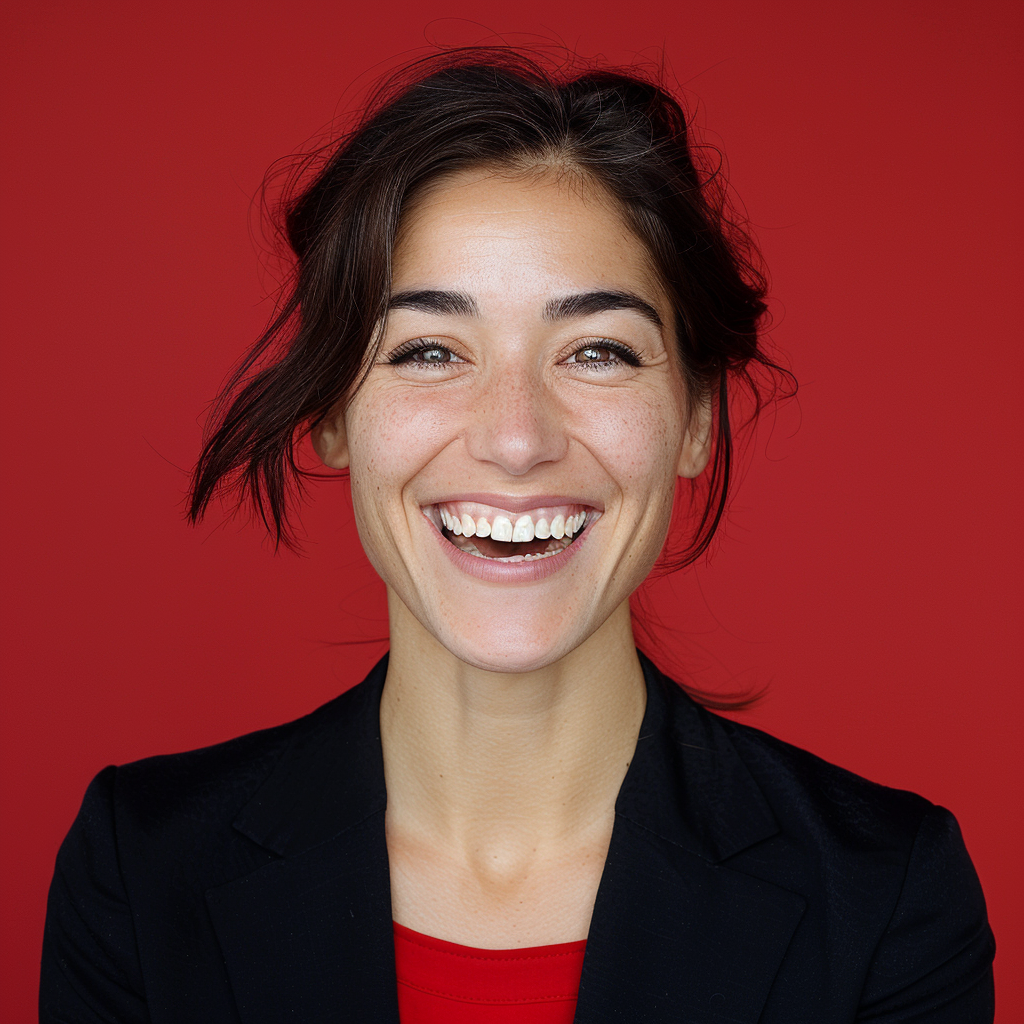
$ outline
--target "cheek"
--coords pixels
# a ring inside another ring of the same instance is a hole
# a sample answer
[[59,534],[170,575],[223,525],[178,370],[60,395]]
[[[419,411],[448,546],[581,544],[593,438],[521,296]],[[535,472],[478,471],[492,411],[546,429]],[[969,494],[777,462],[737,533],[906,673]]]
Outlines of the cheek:
[[665,489],[674,490],[682,438],[682,409],[667,396],[642,394],[625,403],[616,395],[589,404],[585,410],[580,410],[579,422],[584,423],[588,447],[609,473],[627,492],[627,497],[644,500],[646,492],[659,492]]
[[407,391],[400,398],[385,389],[357,396],[346,415],[346,430],[349,442],[350,476],[357,512],[402,501],[402,489],[451,439],[451,416],[446,415],[442,404],[424,387],[422,394],[410,396]]

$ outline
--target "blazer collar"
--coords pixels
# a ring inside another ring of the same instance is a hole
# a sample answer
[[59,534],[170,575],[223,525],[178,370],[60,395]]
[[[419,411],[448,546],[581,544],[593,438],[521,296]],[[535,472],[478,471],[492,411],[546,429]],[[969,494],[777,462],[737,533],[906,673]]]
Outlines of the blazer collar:
[[269,776],[233,822],[234,829],[280,856],[291,856],[309,850],[375,814],[382,813],[387,805],[379,722],[380,699],[387,673],[388,655],[384,656],[361,683],[297,722],[297,733]]
[[[801,897],[726,866],[725,860],[778,832],[778,825],[756,782],[737,753],[721,720],[701,710],[641,655],[647,690],[647,705],[635,753],[616,802],[616,819],[589,935],[575,1021],[595,1023],[620,1019],[755,1022],[804,906]],[[234,820],[235,829],[281,858],[206,894],[244,1024],[268,1024],[288,1017],[307,1021],[364,1020],[398,1023],[388,864],[384,828],[386,802],[378,709],[387,667],[386,656],[362,683],[298,723],[295,736],[260,789]]]
[[680,848],[715,864],[778,832],[778,825],[764,797],[717,717],[710,715],[688,698],[677,684],[663,675],[646,656],[640,654],[647,690],[647,703],[634,757],[623,783],[616,805],[616,813]]
[[805,905],[803,897],[726,865],[728,858],[779,833],[778,823],[756,782],[732,744],[722,720],[704,711],[641,655],[649,698],[635,753],[616,802],[616,820],[591,922],[575,1020],[589,1024],[622,1021],[752,1024],[757,1021]]

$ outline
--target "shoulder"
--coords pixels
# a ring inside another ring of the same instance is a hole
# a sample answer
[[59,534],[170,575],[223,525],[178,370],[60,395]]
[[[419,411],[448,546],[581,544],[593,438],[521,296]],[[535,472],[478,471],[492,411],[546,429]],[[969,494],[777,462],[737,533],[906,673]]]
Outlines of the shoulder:
[[[380,768],[368,755],[378,735],[380,664],[364,682],[300,719],[201,749],[104,768],[89,785],[79,812],[59,850],[48,901],[42,963],[41,1020],[96,1020],[95,1006],[104,1007],[103,1019],[148,1021],[148,999],[163,1000],[169,1006],[202,993],[219,1000],[227,990],[220,952],[210,927],[206,897],[210,890],[267,867],[280,857],[292,838],[310,845],[339,829],[338,808],[352,808],[355,816],[365,812],[359,798]],[[191,995],[181,992],[174,972],[184,966],[188,968]],[[233,1012],[207,1006],[207,1019],[222,1019]],[[192,1012],[173,1019],[201,1019]],[[149,977],[142,978],[148,950]],[[170,980],[172,989],[154,990]]]
[[871,868],[878,883],[886,876],[894,882],[893,898],[906,899],[916,886],[931,886],[936,893],[957,891],[982,907],[985,903],[957,821],[952,812],[916,793],[875,782],[762,731],[701,709],[698,713],[726,737],[757,784],[789,845],[808,849],[834,870],[857,863]]
[[816,822],[818,827],[833,833],[836,840],[860,847],[900,845],[908,850],[925,815],[940,809],[917,793],[875,782],[754,727],[733,721],[702,709],[698,713],[708,719],[710,728],[722,731],[761,789],[781,824],[794,825],[800,820]]
[[129,807],[140,825],[155,827],[163,820],[186,816],[194,820],[219,819],[233,811],[253,795],[287,750],[317,728],[341,702],[341,697],[294,721],[233,738],[204,748],[154,756],[107,769],[107,784],[118,805]]
[[260,805],[269,790],[286,786],[286,794],[273,793],[276,800],[296,798],[346,750],[357,761],[361,738],[378,731],[379,682],[384,670],[379,664],[364,681],[308,714],[284,724],[253,732],[205,748],[155,756],[103,770],[88,789],[77,824],[86,824],[97,818],[108,820],[122,845],[144,844],[152,857],[164,846],[168,855],[183,843],[206,854],[238,840],[234,824],[243,809]]
[[872,1019],[896,1021],[909,1005],[936,1022],[991,1021],[993,939],[981,886],[953,813],[917,794],[876,783],[755,728],[724,718],[696,705],[669,680],[669,706],[675,743],[708,751],[720,775],[730,780],[719,792],[746,793],[747,816],[758,806],[764,823],[758,841],[723,849],[719,864],[768,881],[802,897],[807,909],[793,941],[793,960],[845,963],[863,1015]]
[[919,794],[874,782],[757,728],[714,713],[690,698],[681,686],[644,659],[649,673],[649,699],[662,706],[666,725],[679,762],[685,772],[703,774],[702,787],[716,789],[723,801],[756,805],[773,817],[783,835],[802,839],[813,845],[832,842],[860,850],[900,848],[908,852],[919,826],[934,805]]

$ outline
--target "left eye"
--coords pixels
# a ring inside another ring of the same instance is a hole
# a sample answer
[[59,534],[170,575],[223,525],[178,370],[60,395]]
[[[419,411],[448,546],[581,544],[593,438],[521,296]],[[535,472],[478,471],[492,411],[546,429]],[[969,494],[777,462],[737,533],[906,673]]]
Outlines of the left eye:
[[430,347],[428,348],[422,348],[409,354],[408,357],[411,361],[432,364],[446,363],[452,361],[453,355],[449,350],[442,347]]
[[574,353],[572,361],[579,363],[596,363],[612,361],[616,357],[609,348],[602,346],[589,346]]
[[641,360],[634,351],[625,345],[610,341],[587,343],[571,355],[567,361],[571,364],[578,365],[586,365],[598,368],[610,367],[623,364],[636,367],[641,365]]

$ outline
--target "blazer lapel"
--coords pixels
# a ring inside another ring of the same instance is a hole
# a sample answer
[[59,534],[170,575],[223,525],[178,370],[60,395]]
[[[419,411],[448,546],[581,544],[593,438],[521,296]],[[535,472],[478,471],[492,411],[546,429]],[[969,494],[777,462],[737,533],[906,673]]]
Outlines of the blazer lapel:
[[644,658],[649,701],[635,755],[616,803],[616,821],[590,927],[575,1021],[582,1024],[628,1020],[680,1024],[752,1024],[757,1021],[793,933],[804,911],[804,898],[774,884],[733,869],[722,863],[734,854],[779,832],[762,794],[718,722],[700,710]]
[[245,1024],[276,1024],[285,1019],[313,1023],[364,1021],[399,1024],[388,863],[384,824],[386,800],[379,730],[379,702],[386,671],[385,658],[364,682],[313,714],[233,826],[240,832],[280,856],[255,871],[206,892],[206,902],[225,959],[239,1013]]

